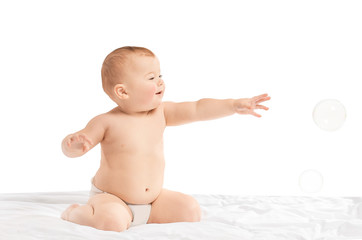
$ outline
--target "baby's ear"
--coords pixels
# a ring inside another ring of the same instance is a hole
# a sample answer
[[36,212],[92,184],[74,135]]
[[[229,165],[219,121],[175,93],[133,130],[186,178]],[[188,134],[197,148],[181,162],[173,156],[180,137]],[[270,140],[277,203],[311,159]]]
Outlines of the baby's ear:
[[122,100],[127,99],[129,97],[127,93],[126,88],[124,84],[116,84],[114,87],[114,92],[117,97]]

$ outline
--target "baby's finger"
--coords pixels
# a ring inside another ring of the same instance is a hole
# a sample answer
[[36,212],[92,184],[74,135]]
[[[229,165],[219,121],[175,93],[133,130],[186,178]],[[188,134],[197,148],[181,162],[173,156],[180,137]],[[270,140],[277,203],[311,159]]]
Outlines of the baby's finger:
[[72,142],[71,138],[70,137],[67,141],[67,146],[70,147]]
[[70,144],[71,144],[76,141],[76,140],[75,136],[72,136],[69,140]]
[[85,142],[92,146],[93,144],[92,140],[88,137],[85,135],[83,135],[84,139]]
[[85,152],[89,150],[91,148],[86,144],[84,144],[83,147],[83,152]]
[[261,116],[261,115],[253,111],[249,114],[251,114],[256,117],[260,118]]
[[261,105],[256,105],[256,109],[270,110],[269,109],[269,108],[265,106]]
[[80,139],[81,139],[83,143],[88,143],[89,145],[93,145],[93,143],[91,139],[89,138],[84,134],[80,134]]
[[269,95],[267,93],[253,97],[254,100],[259,101],[257,100],[265,98]]
[[78,141],[80,141],[80,137],[77,133],[74,137],[74,141],[80,142]]
[[85,139],[87,143],[91,146],[93,146],[93,143],[91,139],[87,138]]
[[272,98],[270,96],[266,96],[266,97],[261,98],[256,101],[258,103],[259,103],[270,100]]
[[78,140],[82,142],[83,144],[85,141],[85,136],[83,134],[79,134],[78,136]]

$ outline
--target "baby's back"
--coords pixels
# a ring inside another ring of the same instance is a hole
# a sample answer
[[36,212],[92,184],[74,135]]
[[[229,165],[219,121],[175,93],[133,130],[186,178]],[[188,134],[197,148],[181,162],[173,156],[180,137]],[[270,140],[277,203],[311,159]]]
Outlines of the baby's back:
[[134,204],[144,204],[151,203],[158,195],[162,188],[164,171],[163,140],[163,134],[165,127],[165,121],[162,108],[161,106],[147,115],[132,116],[124,114],[115,109],[106,114],[102,115],[106,123],[106,129],[104,138],[101,142],[102,155],[101,156],[101,163],[93,182],[95,186],[103,191],[116,195],[126,202]]

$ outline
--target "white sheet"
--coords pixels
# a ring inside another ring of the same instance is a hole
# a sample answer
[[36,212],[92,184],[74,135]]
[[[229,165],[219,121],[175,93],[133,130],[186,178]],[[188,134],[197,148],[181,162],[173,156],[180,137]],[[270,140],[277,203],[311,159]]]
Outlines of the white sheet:
[[77,225],[60,219],[61,212],[71,203],[85,203],[88,197],[87,192],[72,192],[68,193],[0,194],[0,240],[19,239],[100,239],[104,240],[141,239],[205,239],[209,240],[218,239],[264,239],[268,240],[281,239],[291,240],[316,239],[340,240],[345,239],[362,239],[362,198],[334,197],[260,197],[209,195],[194,195],[201,205],[203,217],[201,223],[148,224],[134,227],[122,233],[100,231],[89,227]]

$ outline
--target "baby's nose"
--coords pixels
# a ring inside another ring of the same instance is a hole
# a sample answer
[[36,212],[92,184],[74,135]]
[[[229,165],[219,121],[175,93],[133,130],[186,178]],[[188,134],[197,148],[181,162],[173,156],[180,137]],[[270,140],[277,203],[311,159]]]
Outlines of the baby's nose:
[[164,82],[162,79],[159,79],[158,84],[158,86],[162,86]]

